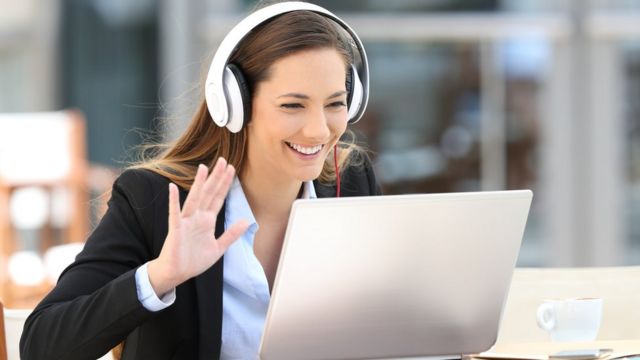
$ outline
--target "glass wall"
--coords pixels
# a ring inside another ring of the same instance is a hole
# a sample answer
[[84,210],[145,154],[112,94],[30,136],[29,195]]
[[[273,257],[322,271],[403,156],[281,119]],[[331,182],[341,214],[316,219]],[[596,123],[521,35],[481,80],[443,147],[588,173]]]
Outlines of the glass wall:
[[63,1],[60,43],[63,49],[61,53],[60,106],[82,108],[87,120],[88,151],[90,161],[119,168],[135,158],[133,148],[143,140],[142,132],[152,130],[156,124],[155,120],[159,113],[158,88],[160,82],[158,78],[158,62],[157,7],[151,1],[135,1],[129,6],[121,2],[72,0]]
[[386,193],[469,191],[480,189],[479,143],[480,139],[480,107],[479,44],[371,43],[365,44],[370,61],[371,83],[371,100],[365,116],[354,128],[360,132],[373,152],[377,165],[379,176]]
[[[363,119],[352,127],[370,150],[385,194],[427,193],[531,188],[536,192],[519,264],[529,266],[548,265],[545,255],[550,235],[540,214],[545,211],[539,202],[545,197],[539,193],[541,136],[544,136],[541,105],[550,67],[551,47],[544,30],[535,34],[506,34],[482,27],[494,23],[493,15],[500,5],[494,1],[456,2],[450,1],[428,3],[411,1],[387,2],[366,1],[342,2],[323,1],[319,4],[344,13],[343,17],[355,28],[365,45],[370,63],[371,83],[369,107]],[[233,19],[214,15],[216,6],[210,2],[210,27],[206,28],[203,43],[215,48],[221,37],[234,23]],[[527,26],[537,29],[547,25],[543,22]],[[245,1],[240,8],[249,9],[253,3]],[[459,22],[466,26],[454,28]]]
[[625,204],[626,208],[626,221],[628,232],[629,251],[626,261],[630,263],[637,263],[640,258],[640,100],[640,40],[625,42],[622,47],[623,57],[623,64],[622,69],[625,81],[624,95],[621,102],[623,109],[626,138],[626,149],[625,153],[626,167],[627,200]]
[[[353,127],[372,151],[379,177],[387,194],[532,188],[535,194],[519,264],[537,266],[640,264],[640,103],[640,4],[636,1],[614,0],[492,0],[456,1],[317,0],[350,23],[364,41],[371,63],[371,98],[365,118]],[[90,157],[95,161],[116,165],[140,139],[130,129],[156,127],[155,117],[173,114],[157,112],[161,102],[179,103],[181,94],[192,94],[222,37],[256,2],[251,0],[206,0],[181,2],[69,0],[47,3],[48,8],[27,7],[25,21],[0,23],[0,111],[32,111],[77,106],[88,114]],[[54,41],[44,36],[57,28],[60,36]],[[186,114],[175,123],[188,121]],[[52,49],[63,49],[58,57]]]
[[[545,81],[545,70],[548,65],[549,48],[544,41],[523,39],[503,42],[487,50],[478,42],[442,43],[394,43],[368,42],[366,46],[370,61],[371,77],[371,99],[366,115],[354,128],[359,136],[373,152],[377,173],[386,194],[453,192],[507,189],[533,189],[537,194],[540,162],[539,156],[541,116],[540,112],[541,82]],[[542,210],[537,199],[533,203],[520,261],[521,265],[543,265],[543,247],[544,231],[539,214]],[[483,154],[492,154],[494,148],[503,163],[498,165],[499,174],[489,173],[493,169],[483,159]],[[486,91],[498,80],[501,98],[497,104],[488,104]],[[496,129],[496,120],[485,107],[500,107],[501,126]],[[490,72],[501,75],[489,78],[482,73],[483,65]],[[499,134],[492,134],[494,128]]]
[[[371,98],[365,118],[353,128],[372,150],[378,175],[387,194],[490,190],[531,188],[535,194],[519,262],[521,266],[611,265],[621,263],[640,263],[640,229],[634,220],[640,215],[640,195],[635,195],[639,140],[635,136],[637,84],[638,51],[630,45],[625,47],[624,64],[618,61],[612,45],[621,40],[640,36],[628,31],[639,17],[638,6],[626,1],[416,1],[326,1],[316,2],[335,11],[356,30],[365,43],[371,66]],[[200,33],[202,46],[214,49],[224,34],[255,2],[226,0],[225,4],[232,14],[226,17],[216,13],[218,2],[204,1],[208,16]],[[628,197],[616,190],[624,175],[616,166],[624,161],[628,169]],[[623,22],[607,19],[611,12],[624,11],[628,19]],[[623,134],[627,160],[622,160],[616,134]],[[625,129],[621,127],[620,115],[624,108]],[[621,101],[616,101],[615,93],[625,94]]]

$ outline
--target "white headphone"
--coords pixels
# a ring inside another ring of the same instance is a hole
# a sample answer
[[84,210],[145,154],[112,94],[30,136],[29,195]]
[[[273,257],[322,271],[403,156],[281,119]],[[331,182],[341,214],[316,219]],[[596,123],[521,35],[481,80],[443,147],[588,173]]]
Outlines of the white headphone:
[[369,73],[367,57],[363,45],[355,32],[344,22],[332,13],[322,7],[304,2],[293,1],[274,4],[258,10],[248,16],[235,26],[225,37],[217,50],[210,66],[205,85],[205,97],[209,112],[215,123],[221,127],[226,126],[230,131],[235,133],[241,130],[243,124],[250,116],[249,112],[251,99],[248,88],[241,71],[237,66],[228,63],[229,59],[242,39],[256,27],[269,19],[288,12],[300,10],[308,10],[324,16],[334,21],[348,32],[353,39],[360,54],[361,64],[359,71],[353,63],[347,76],[348,110],[349,123],[356,123],[362,116],[368,103],[369,85]]

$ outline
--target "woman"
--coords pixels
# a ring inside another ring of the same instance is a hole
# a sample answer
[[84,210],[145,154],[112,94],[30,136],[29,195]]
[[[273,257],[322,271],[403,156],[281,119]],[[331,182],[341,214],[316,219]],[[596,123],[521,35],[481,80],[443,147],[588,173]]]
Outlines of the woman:
[[[208,92],[184,134],[175,143],[164,146],[160,154],[125,171],[114,183],[108,211],[88,239],[83,251],[60,278],[55,288],[36,308],[26,323],[21,341],[22,359],[96,359],[124,340],[122,359],[255,359],[257,352],[291,205],[298,198],[373,195],[380,192],[366,156],[354,145],[338,143],[349,121],[361,115],[364,108],[349,109],[356,74],[351,73],[354,49],[342,30],[328,15],[297,9],[271,17],[257,25],[242,38],[223,65],[233,64],[233,71],[243,73],[249,99],[241,108],[246,113],[244,124],[231,130],[219,127],[210,113],[214,102]],[[233,123],[240,111],[233,108],[226,113]],[[213,69],[224,45],[224,40],[213,62]],[[358,100],[358,107],[366,106],[366,98]]]

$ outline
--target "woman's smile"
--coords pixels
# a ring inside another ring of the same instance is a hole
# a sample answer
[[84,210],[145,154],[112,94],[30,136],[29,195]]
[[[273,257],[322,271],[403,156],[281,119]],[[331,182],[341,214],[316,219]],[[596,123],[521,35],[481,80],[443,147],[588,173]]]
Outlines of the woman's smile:
[[290,148],[295,152],[300,155],[309,156],[314,156],[318,154],[323,148],[325,144],[320,144],[311,146],[307,146],[293,143],[289,142],[285,142],[288,146]]

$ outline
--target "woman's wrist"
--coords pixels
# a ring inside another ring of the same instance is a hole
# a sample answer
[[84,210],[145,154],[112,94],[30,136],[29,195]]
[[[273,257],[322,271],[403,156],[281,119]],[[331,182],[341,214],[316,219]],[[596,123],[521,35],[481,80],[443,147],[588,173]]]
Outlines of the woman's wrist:
[[176,279],[166,275],[171,273],[169,271],[165,271],[162,266],[158,259],[154,259],[148,263],[147,268],[148,275],[150,283],[154,291],[158,297],[162,297],[162,296],[170,291],[174,288],[179,284]]

